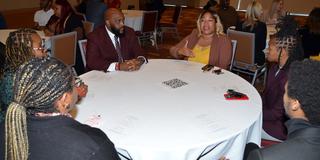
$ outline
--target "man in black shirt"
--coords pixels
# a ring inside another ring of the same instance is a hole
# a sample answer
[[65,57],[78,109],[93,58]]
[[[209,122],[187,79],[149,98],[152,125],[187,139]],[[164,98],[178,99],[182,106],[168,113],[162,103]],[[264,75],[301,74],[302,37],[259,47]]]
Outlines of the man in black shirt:
[[267,148],[257,149],[250,152],[247,160],[301,160],[305,159],[310,160],[318,160],[320,157],[320,107],[320,61],[305,60],[301,62],[297,61],[291,64],[287,84],[286,82],[285,93],[283,99],[286,112],[290,118],[286,123],[288,130],[288,138],[284,142]]

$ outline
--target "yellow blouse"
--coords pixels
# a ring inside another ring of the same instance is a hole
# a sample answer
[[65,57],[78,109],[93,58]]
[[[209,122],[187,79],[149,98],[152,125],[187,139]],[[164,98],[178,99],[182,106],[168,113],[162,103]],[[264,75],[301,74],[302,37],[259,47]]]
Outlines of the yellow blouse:
[[206,64],[210,63],[209,62],[210,50],[211,45],[203,47],[198,45],[197,45],[192,49],[194,50],[192,50],[195,55],[196,56],[192,58],[188,58],[188,61],[192,61],[201,63]]
[[310,56],[310,59],[320,61],[320,54],[317,56]]

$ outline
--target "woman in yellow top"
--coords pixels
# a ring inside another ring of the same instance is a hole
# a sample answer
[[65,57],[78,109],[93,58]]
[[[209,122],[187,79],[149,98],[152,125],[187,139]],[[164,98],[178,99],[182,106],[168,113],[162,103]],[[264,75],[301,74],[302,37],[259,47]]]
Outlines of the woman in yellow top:
[[194,29],[191,34],[190,34],[177,44],[170,49],[170,54],[176,58],[181,59],[185,59],[190,61],[194,61],[205,64],[210,64],[225,69],[229,67],[231,60],[232,53],[231,48],[231,41],[224,35],[223,31],[223,27],[217,14],[215,11],[207,10],[201,13],[197,21],[197,29]]

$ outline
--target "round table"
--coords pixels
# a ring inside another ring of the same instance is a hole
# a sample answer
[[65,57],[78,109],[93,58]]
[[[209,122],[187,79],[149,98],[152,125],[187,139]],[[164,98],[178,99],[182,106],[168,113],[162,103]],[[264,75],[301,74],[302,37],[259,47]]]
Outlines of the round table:
[[[195,159],[210,150],[202,159],[216,159],[223,155],[233,160],[242,159],[245,144],[249,142],[260,144],[262,121],[262,104],[260,96],[254,87],[245,80],[229,71],[223,70],[223,74],[217,75],[211,72],[202,72],[201,68],[204,64],[179,60],[152,59],[138,71],[132,72],[108,72],[92,71],[80,76],[89,87],[87,96],[83,99],[74,112],[76,119],[83,123],[88,123],[103,130],[113,142],[119,152],[136,160],[176,160]],[[223,97],[227,89],[233,89],[248,95],[249,100],[227,100]],[[177,79],[188,84],[177,88],[171,88],[162,82]]]

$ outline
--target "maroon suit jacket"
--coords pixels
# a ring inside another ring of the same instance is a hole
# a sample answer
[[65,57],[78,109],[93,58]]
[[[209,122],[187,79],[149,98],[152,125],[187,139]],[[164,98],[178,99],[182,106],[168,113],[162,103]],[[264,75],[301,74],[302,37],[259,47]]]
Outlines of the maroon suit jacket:
[[[101,25],[88,35],[87,38],[86,67],[86,71],[95,70],[101,70],[106,71],[110,64],[114,62],[118,62],[118,56],[114,46],[105,28],[105,25]],[[124,36],[120,37],[121,53],[124,60],[128,60],[136,58],[138,56],[144,56],[144,53],[139,44],[138,39],[135,34],[134,30],[130,28],[125,26],[124,32]]]
[[285,125],[285,121],[289,118],[286,116],[283,101],[283,96],[285,92],[285,84],[287,81],[287,75],[289,70],[288,67],[285,67],[279,71],[278,75],[275,77],[276,71],[277,73],[278,68],[277,64],[275,64],[270,67],[267,78],[267,83],[264,92],[262,96],[263,106],[263,128],[267,133],[276,138],[282,140],[286,140],[287,130]]

